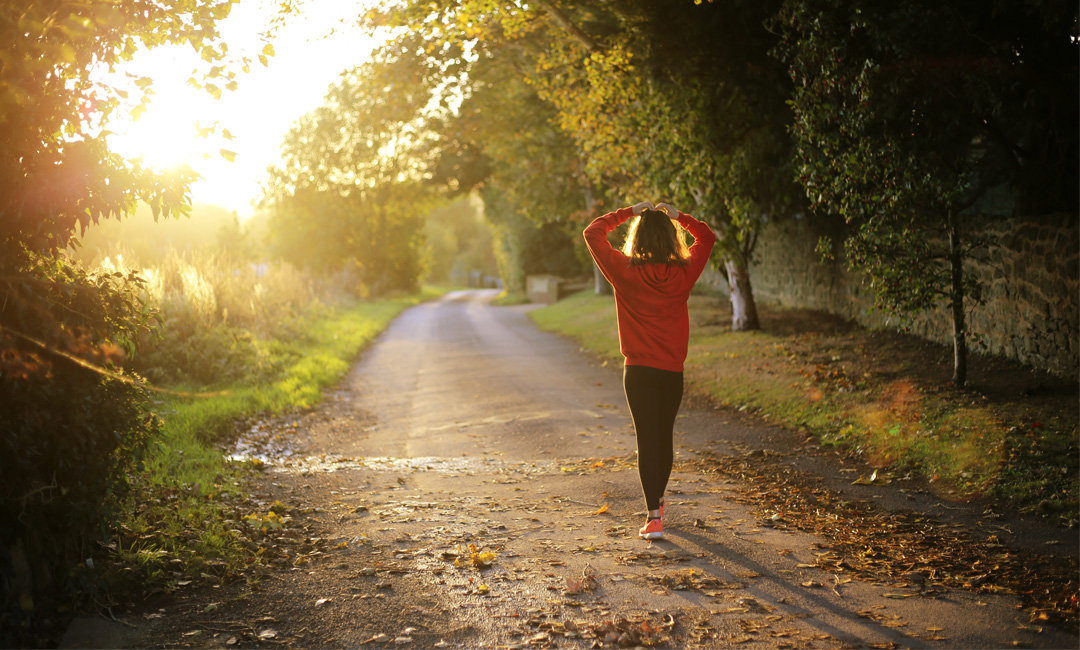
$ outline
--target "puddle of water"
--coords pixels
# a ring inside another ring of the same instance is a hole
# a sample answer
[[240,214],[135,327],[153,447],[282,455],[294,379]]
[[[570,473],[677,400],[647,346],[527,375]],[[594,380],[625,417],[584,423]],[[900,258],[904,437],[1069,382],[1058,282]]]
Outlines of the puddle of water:
[[292,436],[296,434],[296,429],[292,427],[281,427],[269,422],[259,422],[250,427],[248,431],[241,434],[226,455],[227,460],[238,462],[257,460],[269,465],[295,457],[298,453],[290,444]]
[[240,462],[255,460],[260,461],[271,471],[298,473],[321,473],[355,469],[399,472],[432,471],[444,473],[477,473],[484,472],[506,475],[525,475],[541,471],[550,471],[558,466],[552,461],[524,461],[508,462],[488,457],[439,457],[431,456],[406,458],[396,457],[352,457],[335,454],[322,454],[315,456],[302,456],[291,444],[296,428],[261,421],[241,434],[226,455],[229,460]]
[[396,472],[432,471],[451,474],[458,473],[468,474],[473,473],[524,474],[551,471],[557,467],[556,463],[549,461],[518,461],[508,462],[488,457],[436,457],[432,456],[404,458],[400,457],[350,457],[328,454],[316,456],[284,458],[276,459],[268,464],[273,470],[287,472],[332,472],[351,469],[365,469]]
[[491,457],[475,456],[439,457],[433,456],[411,457],[353,457],[334,454],[303,456],[293,445],[296,429],[295,422],[291,425],[271,422],[258,422],[241,434],[226,454],[227,459],[237,462],[258,460],[270,471],[297,473],[323,473],[344,470],[364,469],[402,473],[406,472],[431,471],[449,474],[488,474],[501,476],[508,479],[521,479],[537,473],[558,472],[560,465],[556,460],[529,460],[507,461]]

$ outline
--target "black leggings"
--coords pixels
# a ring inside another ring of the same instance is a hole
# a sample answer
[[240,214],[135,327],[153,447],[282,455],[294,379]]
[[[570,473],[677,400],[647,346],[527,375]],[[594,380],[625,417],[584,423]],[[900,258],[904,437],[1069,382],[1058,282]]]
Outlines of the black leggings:
[[673,463],[673,427],[681,402],[683,390],[683,373],[669,371],[643,366],[625,365],[624,369],[623,384],[626,397],[636,431],[639,475],[648,510],[656,510],[665,491]]

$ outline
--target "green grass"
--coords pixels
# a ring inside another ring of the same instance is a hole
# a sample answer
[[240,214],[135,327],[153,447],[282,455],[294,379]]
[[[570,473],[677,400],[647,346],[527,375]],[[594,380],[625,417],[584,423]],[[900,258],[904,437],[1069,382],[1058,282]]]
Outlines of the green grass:
[[525,304],[530,302],[527,296],[523,293],[513,293],[503,290],[500,294],[493,299],[491,303],[496,306],[509,306]]
[[613,298],[596,296],[586,292],[580,292],[554,304],[530,312],[530,317],[543,329],[567,335],[578,341],[586,348],[607,359],[621,359],[616,329],[616,319]]
[[[311,316],[302,326],[303,338],[265,342],[276,357],[287,362],[277,377],[260,383],[237,382],[201,397],[168,396],[157,411],[163,421],[161,436],[152,442],[116,530],[115,555],[128,574],[134,573],[141,580],[175,580],[209,570],[218,575],[239,571],[254,558],[237,531],[242,514],[259,514],[242,512],[248,466],[229,462],[218,445],[233,433],[237,419],[260,414],[276,414],[313,407],[319,402],[322,389],[340,380],[355,358],[403,309],[440,294],[441,290],[428,289],[417,295],[356,305]],[[197,386],[171,386],[174,390],[195,393],[201,389]]]
[[[728,407],[757,414],[767,420],[791,428],[808,431],[824,444],[840,447],[864,457],[874,466],[891,472],[917,472],[949,497],[964,498],[992,494],[1070,525],[1075,524],[1077,497],[1077,414],[1074,395],[1054,402],[1032,402],[1023,398],[991,400],[973,391],[956,392],[926,376],[926,350],[911,339],[892,337],[889,351],[881,350],[880,335],[850,326],[815,332],[812,321],[805,327],[779,327],[749,332],[731,332],[722,297],[691,297],[691,336],[685,373],[689,390]],[[620,362],[613,299],[584,292],[529,314],[541,328],[570,336],[601,357]],[[796,316],[779,310],[770,316],[774,324]]]

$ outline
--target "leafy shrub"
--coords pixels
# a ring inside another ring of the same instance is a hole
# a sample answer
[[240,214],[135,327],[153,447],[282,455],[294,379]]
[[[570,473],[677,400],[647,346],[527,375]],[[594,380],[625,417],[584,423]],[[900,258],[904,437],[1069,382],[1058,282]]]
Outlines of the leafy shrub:
[[127,472],[138,462],[140,452],[159,424],[150,412],[145,390],[111,364],[146,326],[149,313],[138,297],[142,282],[135,276],[114,272],[87,273],[63,258],[25,253],[21,264],[9,270],[0,286],[4,298],[0,312],[0,421],[5,423],[0,445],[0,553],[1,645],[42,644],[32,633],[50,603],[76,591],[81,574],[75,569],[103,530],[104,516],[125,489]]

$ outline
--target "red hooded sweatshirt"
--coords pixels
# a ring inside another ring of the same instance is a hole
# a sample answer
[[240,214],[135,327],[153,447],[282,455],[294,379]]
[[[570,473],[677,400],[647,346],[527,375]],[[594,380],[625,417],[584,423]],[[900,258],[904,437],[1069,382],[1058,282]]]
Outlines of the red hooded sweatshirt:
[[597,218],[584,231],[584,237],[594,260],[605,277],[614,287],[620,346],[626,365],[646,366],[676,372],[682,372],[687,352],[689,333],[689,321],[687,303],[690,291],[703,270],[717,237],[708,225],[684,213],[679,213],[677,220],[695,239],[689,250],[690,256],[688,265],[659,264],[631,265],[628,257],[610,245],[607,234],[633,216],[632,207],[625,207]]

